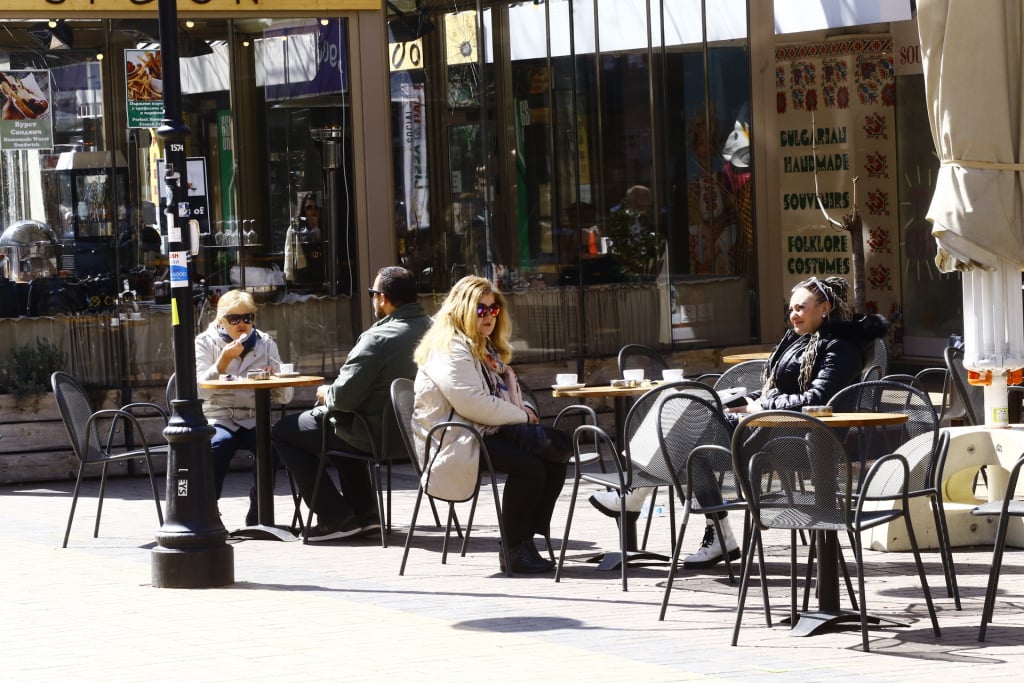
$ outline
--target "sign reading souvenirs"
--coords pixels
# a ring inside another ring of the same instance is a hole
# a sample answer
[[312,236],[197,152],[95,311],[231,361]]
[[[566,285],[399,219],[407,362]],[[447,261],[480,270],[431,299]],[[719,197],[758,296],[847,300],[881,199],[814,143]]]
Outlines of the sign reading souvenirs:
[[869,311],[889,314],[898,293],[898,254],[899,238],[894,118],[895,90],[891,37],[872,36],[776,48],[776,97],[778,129],[774,135],[779,161],[781,224],[785,298],[791,286],[808,277],[842,276],[853,284],[852,233],[835,228],[856,207],[863,221],[866,287],[865,303]]
[[48,70],[0,71],[0,146],[0,150],[49,149],[53,147],[51,104],[50,74]]
[[125,49],[126,105],[128,128],[156,128],[160,126],[164,117],[163,87],[161,54],[159,50]]

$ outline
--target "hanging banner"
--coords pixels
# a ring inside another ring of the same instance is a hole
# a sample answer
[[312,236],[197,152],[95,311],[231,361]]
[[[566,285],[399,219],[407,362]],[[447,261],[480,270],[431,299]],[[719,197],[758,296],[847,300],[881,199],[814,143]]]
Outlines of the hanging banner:
[[[894,61],[892,39],[887,36],[870,36],[782,47],[776,50],[776,93],[778,129],[775,134],[778,150],[781,199],[781,228],[784,275],[784,298],[788,302],[790,287],[809,277],[841,276],[853,284],[851,233],[831,226],[821,207],[830,219],[841,222],[856,206],[863,220],[867,312],[891,317],[898,312],[899,238],[896,166]],[[815,172],[822,205],[816,200]]]
[[159,49],[142,50],[136,49],[125,49],[126,106],[128,128],[158,128],[162,123],[164,116],[162,65]]
[[409,230],[430,228],[428,208],[429,188],[427,173],[427,157],[424,86],[421,84],[403,83],[401,97],[403,169],[405,195],[406,225]]
[[53,148],[53,129],[52,131],[50,72],[46,70],[20,70],[0,72],[0,148],[6,150],[49,149]]

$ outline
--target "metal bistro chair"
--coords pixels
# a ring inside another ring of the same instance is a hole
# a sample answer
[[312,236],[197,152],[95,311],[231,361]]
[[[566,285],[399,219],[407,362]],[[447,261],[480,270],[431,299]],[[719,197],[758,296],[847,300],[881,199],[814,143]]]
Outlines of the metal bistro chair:
[[[424,476],[420,481],[403,553],[399,574],[403,576],[416,525],[416,521],[423,496],[429,488],[431,466],[439,451],[442,440],[460,432],[468,433],[470,437],[478,442],[479,450],[477,483],[469,497],[458,499],[447,499],[427,493],[427,497],[448,502],[449,509],[442,550],[442,564],[446,564],[451,529],[455,515],[454,504],[472,501],[474,506],[485,476],[489,480],[495,506],[500,539],[501,550],[505,559],[510,557],[502,516],[501,501],[497,487],[495,473],[486,446],[480,433],[471,425],[462,422],[446,421],[434,425],[426,436],[424,452]],[[505,562],[505,574],[512,576],[511,562]],[[467,525],[462,554],[465,555],[465,543],[468,539],[469,529]]]
[[[415,451],[414,440],[412,432],[412,418],[415,399],[414,382],[407,378],[398,378],[393,381],[390,389],[391,401],[394,415],[399,428],[401,439],[411,463],[418,481],[422,478],[422,465]],[[428,496],[427,499],[432,511],[436,526],[441,529],[441,523],[433,497]],[[453,518],[458,537],[462,536],[457,518]]]
[[[132,403],[117,409],[105,409],[94,411],[86,391],[77,380],[68,373],[58,371],[51,374],[51,383],[64,426],[74,453],[79,460],[79,466],[62,547],[66,549],[86,467],[95,463],[102,466],[94,534],[98,538],[108,466],[112,462],[125,461],[141,457],[145,459],[159,523],[163,524],[162,510],[153,471],[152,455],[167,452],[167,444],[150,446],[135,411],[144,410],[162,417],[166,424],[167,412],[158,405],[150,403]],[[119,429],[129,425],[141,439],[141,447],[129,449],[115,443]],[[107,430],[104,438],[101,434],[101,425]]]
[[[336,450],[328,448],[329,429],[333,431],[334,417],[329,414],[321,417],[321,444],[318,467],[310,500],[316,501],[318,496],[323,477],[328,476],[325,469],[332,458],[345,458],[363,461],[366,465],[368,474],[374,489],[380,521],[380,535],[382,547],[387,547],[387,533],[390,522],[389,515],[391,504],[391,462],[385,458],[387,452],[387,428],[391,405],[386,405],[382,413],[382,433],[379,440],[373,433],[365,417],[359,412],[350,413],[354,418],[354,422],[368,437],[372,450],[368,453],[358,451]],[[313,509],[309,508],[303,532],[303,544],[308,543],[308,534],[312,524]],[[384,495],[381,478],[381,469],[382,465],[387,469],[387,503],[385,508]]]
[[617,358],[618,367],[620,374],[626,369],[644,369],[646,379],[661,380],[661,371],[667,369],[668,365],[662,356],[656,351],[646,346],[638,344],[627,344],[619,350]]
[[[710,515],[715,525],[717,538],[723,538],[718,513],[732,511],[747,511],[747,506],[741,495],[733,473],[731,454],[731,429],[722,412],[721,405],[693,393],[666,393],[657,404],[659,442],[666,475],[671,480],[677,496],[684,504],[674,544],[659,620],[664,620],[690,513]],[[736,583],[731,562],[727,553],[725,559],[730,582]],[[700,498],[720,501],[714,504],[701,505]],[[767,616],[767,582],[763,580]],[[745,513],[745,534],[750,519]]]
[[[753,527],[745,556],[732,643],[737,644],[752,568],[754,550],[764,529],[781,529],[790,531],[791,624],[797,625],[797,529],[832,534],[845,530],[852,540],[859,586],[859,617],[864,651],[869,650],[861,532],[903,517],[935,635],[941,635],[909,513],[906,483],[909,475],[906,459],[897,453],[879,457],[864,478],[860,496],[853,496],[853,474],[850,460],[842,443],[830,427],[816,418],[789,411],[771,410],[748,415],[737,426],[732,442],[733,467],[751,511]],[[787,484],[797,472],[806,477],[810,485],[803,490]],[[819,596],[838,595],[837,587],[819,585]],[[828,558],[829,582],[835,578],[836,557]],[[820,608],[833,618],[844,619],[845,615],[831,611],[832,605],[823,604]],[[889,500],[889,505],[874,505]],[[784,483],[781,489],[773,484]]]
[[879,379],[887,374],[888,366],[888,351],[885,343],[882,338],[878,338],[873,341],[871,349],[864,361],[862,376],[863,381]]
[[828,402],[837,412],[887,412],[904,413],[909,417],[906,423],[881,427],[852,427],[844,430],[847,452],[856,454],[862,476],[875,455],[895,452],[914,462],[907,484],[907,498],[927,497],[933,516],[948,595],[953,598],[957,609],[961,607],[952,554],[939,485],[942,463],[948,448],[949,436],[939,431],[939,418],[926,394],[910,385],[898,382],[874,381],[852,385],[841,390]]
[[[613,439],[601,428],[591,425],[580,425],[573,434],[576,467],[565,530],[554,580],[560,581],[580,484],[584,481],[604,486],[618,493],[620,501],[619,529],[620,533],[620,560],[623,591],[628,590],[626,566],[630,560],[650,559],[665,560],[669,559],[653,553],[638,552],[636,548],[635,523],[638,514],[626,512],[626,496],[633,487],[670,487],[670,512],[672,544],[675,545],[674,510],[674,495],[671,491],[671,480],[665,476],[663,461],[659,463],[657,433],[657,412],[652,410],[661,396],[673,391],[693,391],[713,402],[717,401],[717,394],[703,383],[684,381],[658,385],[638,398],[626,415],[624,428],[625,442],[621,451],[616,448]],[[610,460],[615,466],[614,472],[606,473],[584,472],[580,462],[581,453],[591,442],[613,454]],[[645,464],[654,462],[657,472],[648,469]]]
[[984,387],[969,384],[967,380],[967,372],[964,366],[963,358],[964,354],[962,350],[955,347],[947,347],[944,351],[944,358],[952,389],[963,408],[963,420],[966,425],[977,426],[984,426]]

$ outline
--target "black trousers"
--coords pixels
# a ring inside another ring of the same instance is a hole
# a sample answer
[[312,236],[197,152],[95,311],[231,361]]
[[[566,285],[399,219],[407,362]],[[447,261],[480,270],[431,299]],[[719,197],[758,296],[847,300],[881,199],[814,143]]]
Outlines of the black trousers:
[[[322,435],[322,423],[309,411],[287,415],[273,426],[272,438],[275,451],[294,479],[306,504],[317,514],[318,520],[340,522],[350,514],[361,514],[376,510],[376,502],[366,463],[352,458],[332,457],[331,462],[338,470],[340,487],[336,487],[330,476],[325,476],[321,482],[316,501],[311,500],[318,466]],[[339,438],[333,431],[329,430],[327,444],[329,450],[360,452]]]
[[502,505],[502,517],[508,544],[513,547],[533,538],[535,534],[549,536],[551,519],[555,505],[566,480],[567,463],[552,462],[540,458],[498,435],[491,435],[483,439],[495,471],[506,474]]

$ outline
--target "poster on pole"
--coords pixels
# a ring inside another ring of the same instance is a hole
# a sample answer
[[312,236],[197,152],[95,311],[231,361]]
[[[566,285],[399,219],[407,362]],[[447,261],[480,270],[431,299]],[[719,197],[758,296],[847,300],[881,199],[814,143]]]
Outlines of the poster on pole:
[[163,87],[161,54],[159,49],[125,49],[126,106],[128,128],[156,128],[160,126],[164,117]]
[[0,71],[0,148],[6,150],[49,149],[53,148],[53,136],[50,100],[51,95],[50,74],[48,70]]
[[[188,187],[187,192],[187,199],[188,215],[182,215],[186,220],[193,219],[198,221],[200,234],[210,234],[210,226],[206,159],[202,157],[188,157],[186,161]],[[165,160],[161,158],[157,163],[157,178],[162,187],[165,174]],[[161,191],[159,211],[162,216],[166,210],[166,195]]]

